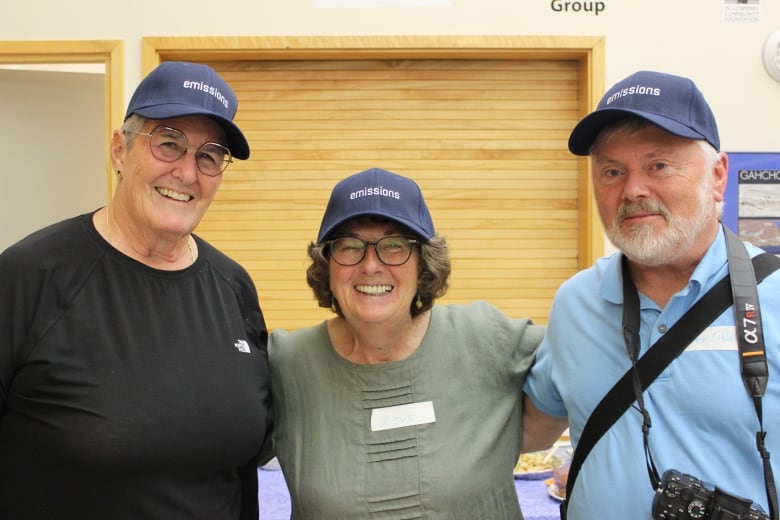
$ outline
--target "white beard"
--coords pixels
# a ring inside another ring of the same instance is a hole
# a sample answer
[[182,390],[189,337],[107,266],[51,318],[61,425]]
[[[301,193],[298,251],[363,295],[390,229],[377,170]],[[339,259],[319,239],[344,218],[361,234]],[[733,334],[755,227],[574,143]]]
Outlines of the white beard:
[[[662,265],[671,263],[685,255],[690,249],[699,235],[711,222],[716,213],[716,204],[708,198],[711,192],[711,182],[704,182],[698,194],[698,203],[702,211],[690,219],[671,214],[663,204],[654,200],[645,200],[637,203],[621,205],[615,218],[606,232],[610,241],[632,261],[645,265]],[[623,218],[637,211],[641,211],[658,213],[666,219],[667,226],[665,231],[655,233],[653,225],[636,225],[625,231],[620,228]]]

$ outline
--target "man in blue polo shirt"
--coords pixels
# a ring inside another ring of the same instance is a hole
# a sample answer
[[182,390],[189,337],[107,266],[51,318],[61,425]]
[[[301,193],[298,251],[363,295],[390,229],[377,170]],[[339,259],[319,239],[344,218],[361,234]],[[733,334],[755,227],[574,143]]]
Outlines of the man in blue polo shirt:
[[[728,173],[728,157],[721,151],[716,121],[705,99],[692,80],[660,72],[640,71],[610,87],[595,111],[583,118],[570,133],[569,150],[576,155],[590,156],[595,199],[606,234],[619,250],[561,285],[550,312],[547,332],[525,387],[527,416],[548,416],[547,430],[526,431],[526,444],[544,436],[554,438],[568,422],[575,447],[594,408],[631,366],[622,326],[624,299],[621,266],[623,256],[639,297],[639,358],[676,323],[694,303],[729,272],[725,234],[720,222]],[[653,381],[642,397],[649,421],[648,453],[660,473],[673,468],[715,485],[732,494],[749,498],[768,511],[762,460],[756,448],[756,433],[760,428],[756,410],[741,377],[733,307],[728,307]],[[651,519],[654,493],[646,460],[641,409],[636,402],[604,434],[584,461],[568,504],[568,520]],[[770,378],[763,403],[767,451],[780,453],[780,389],[780,270],[758,285]],[[673,518],[701,518],[692,511]],[[759,248],[747,245],[749,256],[760,254]]]

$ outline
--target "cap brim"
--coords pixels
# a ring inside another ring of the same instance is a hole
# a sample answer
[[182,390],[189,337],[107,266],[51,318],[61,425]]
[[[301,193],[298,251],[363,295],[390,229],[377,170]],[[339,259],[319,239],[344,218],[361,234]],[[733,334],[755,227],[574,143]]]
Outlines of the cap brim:
[[371,216],[379,217],[393,221],[404,226],[413,232],[417,234],[426,241],[431,239],[430,233],[423,230],[417,225],[406,220],[390,216],[378,211],[362,211],[351,214],[331,223],[327,229],[321,229],[318,235],[317,243],[320,244],[331,238],[333,233],[341,226],[347,222],[358,217]]
[[250,150],[248,142],[243,134],[236,124],[219,114],[202,109],[193,111],[190,105],[177,105],[167,104],[147,107],[133,111],[133,113],[145,118],[158,120],[200,115],[210,117],[220,124],[226,134],[227,146],[233,157],[242,160],[248,159],[250,155]]
[[675,135],[686,138],[706,140],[705,136],[674,120],[656,114],[635,110],[616,108],[605,108],[591,113],[580,120],[571,132],[568,143],[568,147],[572,154],[583,156],[587,156],[600,131],[606,126],[610,124],[632,116],[640,117],[654,124]]

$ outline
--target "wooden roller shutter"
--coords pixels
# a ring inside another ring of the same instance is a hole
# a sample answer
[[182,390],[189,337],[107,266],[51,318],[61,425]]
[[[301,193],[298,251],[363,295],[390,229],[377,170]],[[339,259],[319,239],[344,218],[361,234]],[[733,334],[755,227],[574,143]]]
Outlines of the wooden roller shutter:
[[251,142],[252,159],[235,163],[226,172],[220,192],[197,232],[245,266],[256,283],[269,328],[299,328],[332,316],[332,312],[318,307],[305,281],[306,245],[315,238],[331,187],[343,177],[370,167],[382,167],[413,178],[422,186],[438,232],[448,239],[454,264],[450,290],[441,303],[488,299],[513,316],[528,316],[544,324],[556,287],[581,267],[578,257],[582,232],[580,221],[581,165],[566,149],[567,135],[581,114],[580,67],[577,61],[554,59],[369,59],[218,61],[210,62],[236,90],[240,101],[237,121]]

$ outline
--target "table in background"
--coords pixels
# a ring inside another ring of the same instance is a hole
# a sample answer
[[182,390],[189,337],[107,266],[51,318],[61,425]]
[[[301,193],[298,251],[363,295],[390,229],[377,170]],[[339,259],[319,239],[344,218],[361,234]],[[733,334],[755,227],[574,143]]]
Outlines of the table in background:
[[[258,469],[260,512],[260,520],[289,520],[291,512],[290,498],[281,470]],[[525,520],[559,520],[559,502],[548,495],[547,487],[542,480],[525,480],[515,479],[515,485]]]

